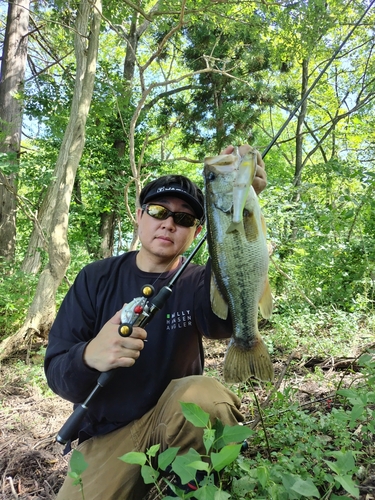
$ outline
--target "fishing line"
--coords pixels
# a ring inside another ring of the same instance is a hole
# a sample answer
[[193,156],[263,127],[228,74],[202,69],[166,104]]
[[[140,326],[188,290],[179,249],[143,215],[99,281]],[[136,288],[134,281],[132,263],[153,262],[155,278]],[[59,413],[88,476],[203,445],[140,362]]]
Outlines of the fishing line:
[[372,0],[367,8],[344,39],[328,61],[320,73],[307,91],[291,112],[289,116],[277,133],[273,138],[262,154],[263,159],[275,143],[290,122],[304,102],[305,102],[308,97],[328,68],[330,66],[337,56],[360,23],[367,14],[375,2],[375,0]]

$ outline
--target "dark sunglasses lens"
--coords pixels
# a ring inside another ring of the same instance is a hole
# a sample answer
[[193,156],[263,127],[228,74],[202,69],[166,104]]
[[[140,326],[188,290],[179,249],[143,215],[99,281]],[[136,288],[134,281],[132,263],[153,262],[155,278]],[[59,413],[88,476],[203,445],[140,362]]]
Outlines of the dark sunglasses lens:
[[176,224],[186,227],[190,227],[194,226],[196,219],[192,215],[185,213],[175,213],[174,216],[174,220]]
[[161,220],[163,220],[167,218],[169,212],[165,207],[157,205],[149,205],[147,209],[147,213],[152,217]]

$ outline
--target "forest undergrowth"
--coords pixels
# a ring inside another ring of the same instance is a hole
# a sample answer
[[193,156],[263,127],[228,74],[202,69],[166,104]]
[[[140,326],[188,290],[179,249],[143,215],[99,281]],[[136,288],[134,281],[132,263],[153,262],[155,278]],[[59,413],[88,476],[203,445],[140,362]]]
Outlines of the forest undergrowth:
[[[197,499],[273,499],[277,500],[307,498],[335,499],[340,498],[375,499],[375,389],[375,339],[372,316],[348,315],[339,312],[329,315],[326,310],[307,315],[273,318],[272,323],[262,324],[262,333],[273,357],[276,375],[274,384],[262,385],[254,382],[229,386],[241,399],[245,424],[252,432],[247,441],[249,447],[220,469],[221,481],[213,493],[205,483],[195,493]],[[42,367],[45,346],[36,343],[29,352],[23,351],[1,365],[0,402],[1,435],[0,442],[1,500],[20,499],[54,499],[67,472],[68,458],[62,456],[62,447],[55,442],[56,434],[71,413],[71,404],[54,395],[46,385]],[[206,375],[214,377],[222,382],[222,367],[227,341],[205,341],[206,363]],[[165,498],[166,483],[157,479],[147,499],[152,500]]]

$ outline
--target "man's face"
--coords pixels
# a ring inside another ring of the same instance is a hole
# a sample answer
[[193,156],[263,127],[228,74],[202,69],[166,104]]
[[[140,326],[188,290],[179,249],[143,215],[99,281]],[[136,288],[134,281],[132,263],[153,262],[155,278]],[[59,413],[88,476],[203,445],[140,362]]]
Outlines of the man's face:
[[[145,211],[142,214],[142,209],[138,207],[137,212],[138,233],[142,246],[144,252],[148,252],[153,255],[170,260],[178,256],[187,250],[191,244],[194,238],[200,231],[202,227],[184,227],[175,223],[171,216],[164,220],[159,220],[152,217]],[[167,196],[163,197],[159,197],[149,203],[154,203],[165,207],[172,212],[185,212],[195,216],[194,212],[189,204],[180,198],[174,197]]]

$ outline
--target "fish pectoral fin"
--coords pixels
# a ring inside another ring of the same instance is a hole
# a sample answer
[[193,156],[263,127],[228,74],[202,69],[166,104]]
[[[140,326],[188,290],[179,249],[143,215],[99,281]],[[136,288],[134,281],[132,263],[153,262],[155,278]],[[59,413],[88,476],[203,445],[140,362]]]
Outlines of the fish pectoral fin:
[[246,237],[243,221],[242,220],[238,222],[232,222],[228,228],[226,232],[227,234],[232,232],[237,231],[241,234]]
[[245,232],[246,237],[249,242],[256,241],[259,237],[259,230],[258,223],[256,219],[255,214],[252,212],[244,211],[243,220]]
[[220,292],[217,286],[216,279],[213,273],[211,275],[210,289],[210,293],[211,307],[213,311],[219,318],[223,319],[227,319],[228,315],[228,305],[224,298]]
[[266,237],[267,233],[267,229],[265,219],[262,213],[261,214],[260,216],[261,220],[261,225],[262,231],[265,237]]
[[263,294],[260,300],[259,305],[261,314],[263,318],[268,319],[271,315],[273,307],[273,302],[271,290],[269,282],[268,277],[267,277]]

